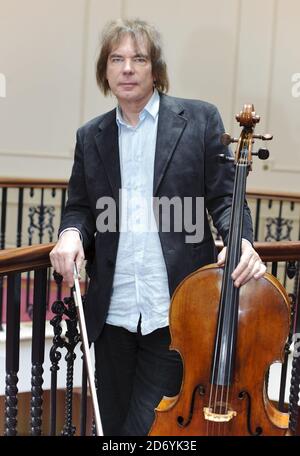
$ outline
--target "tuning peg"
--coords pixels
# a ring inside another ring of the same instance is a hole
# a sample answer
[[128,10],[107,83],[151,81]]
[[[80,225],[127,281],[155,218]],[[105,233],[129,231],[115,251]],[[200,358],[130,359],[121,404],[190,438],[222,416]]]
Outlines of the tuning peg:
[[218,154],[218,160],[222,163],[229,162],[233,162],[236,160],[231,156],[230,156],[223,154]]
[[266,133],[268,134],[260,135],[253,135],[253,138],[258,139],[265,141],[271,140],[273,139],[273,135]]
[[264,160],[268,159],[270,154],[269,155],[269,150],[265,148],[261,148],[257,151],[259,152],[252,152],[252,155],[254,155],[258,156],[259,159]]
[[224,133],[223,135],[222,133],[221,139],[221,143],[226,146],[227,146],[231,143],[235,143],[238,142],[238,138],[231,137],[228,133]]

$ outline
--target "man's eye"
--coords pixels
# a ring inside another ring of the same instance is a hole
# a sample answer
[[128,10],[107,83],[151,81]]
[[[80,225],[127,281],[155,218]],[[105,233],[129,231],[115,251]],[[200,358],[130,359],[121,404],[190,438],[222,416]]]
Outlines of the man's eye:
[[136,57],[134,60],[135,62],[140,63],[144,63],[146,62],[146,58],[142,57]]
[[112,57],[111,60],[113,63],[117,63],[122,61],[123,60],[119,57]]

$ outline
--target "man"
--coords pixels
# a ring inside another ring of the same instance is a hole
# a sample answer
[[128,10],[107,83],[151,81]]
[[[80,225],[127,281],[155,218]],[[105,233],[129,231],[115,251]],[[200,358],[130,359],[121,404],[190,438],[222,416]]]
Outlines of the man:
[[[176,230],[172,221],[170,230],[164,230],[161,222],[157,217],[157,231],[146,229],[146,210],[140,202],[156,197],[175,198],[181,202],[187,197],[194,201],[201,197],[226,245],[233,187],[234,166],[230,163],[218,164],[217,154],[230,152],[220,143],[223,126],[217,109],[208,103],[174,98],[164,94],[168,89],[168,79],[158,33],[151,25],[139,20],[120,20],[107,25],[97,65],[97,81],[104,94],[111,92],[117,97],[117,108],[89,122],[78,130],[74,163],[69,186],[68,200],[60,229],[59,240],[50,255],[53,267],[73,286],[73,261],[81,268],[87,250],[95,251],[93,258],[89,263],[90,281],[85,310],[90,341],[95,343],[96,367],[99,385],[99,404],[105,435],[147,435],[154,418],[154,409],[164,395],[173,396],[179,392],[182,376],[182,363],[178,353],[169,350],[170,338],[168,323],[170,299],[176,287],[188,274],[202,266],[215,261],[215,249],[205,210],[202,214],[203,237],[193,242],[187,241],[188,229]],[[234,285],[240,286],[252,277],[257,279],[265,273],[265,267],[252,247],[252,228],[249,210],[245,204],[241,261],[233,274]],[[111,229],[103,230],[104,201],[116,201],[116,222],[108,224]],[[224,264],[226,247],[219,255],[219,266]],[[150,216],[155,211],[150,203]],[[199,220],[193,211],[192,220]]]

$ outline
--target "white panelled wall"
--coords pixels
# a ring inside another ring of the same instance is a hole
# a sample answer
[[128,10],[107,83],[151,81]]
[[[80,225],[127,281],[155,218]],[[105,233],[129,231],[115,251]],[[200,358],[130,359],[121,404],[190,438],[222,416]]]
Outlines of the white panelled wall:
[[[256,163],[249,179],[248,187],[260,189],[298,191],[300,168],[300,97],[292,97],[292,77],[300,72],[299,44],[300,38],[300,4],[299,0],[203,0],[188,0],[181,2],[170,0],[112,0],[108,2],[101,0],[0,0],[0,72],[6,79],[6,97],[0,97],[0,176],[23,177],[68,178],[71,168],[76,129],[84,122],[114,106],[113,97],[103,98],[96,85],[94,70],[101,32],[106,21],[119,17],[139,17],[153,22],[162,33],[166,59],[168,63],[171,83],[170,93],[178,96],[203,99],[215,103],[220,109],[226,129],[239,135],[239,129],[233,118],[245,102],[252,102],[262,119],[257,131],[269,131],[275,135],[270,145],[271,157],[268,163]],[[300,94],[300,88],[293,93]]]

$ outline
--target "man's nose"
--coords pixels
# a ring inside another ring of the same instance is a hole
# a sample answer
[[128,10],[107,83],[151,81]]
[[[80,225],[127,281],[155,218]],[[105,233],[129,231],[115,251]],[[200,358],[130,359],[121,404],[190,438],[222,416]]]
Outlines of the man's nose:
[[124,60],[123,71],[125,73],[132,73],[134,71],[134,67],[133,63],[131,59],[126,59]]

